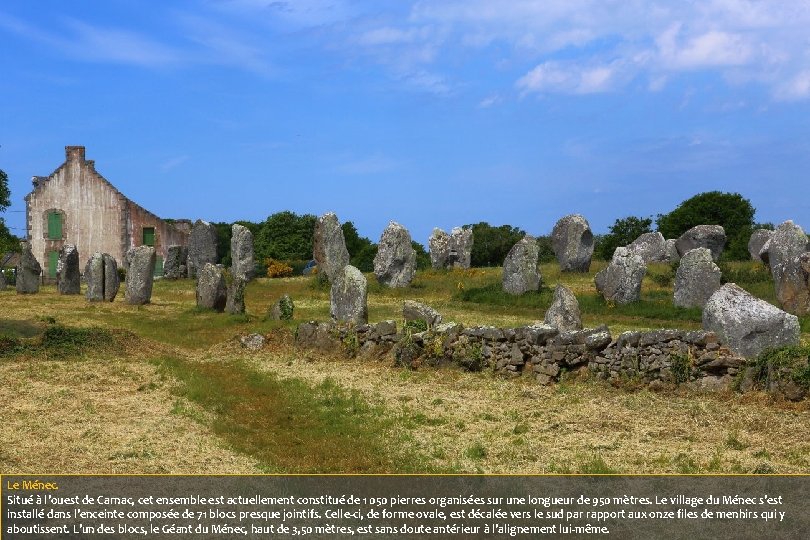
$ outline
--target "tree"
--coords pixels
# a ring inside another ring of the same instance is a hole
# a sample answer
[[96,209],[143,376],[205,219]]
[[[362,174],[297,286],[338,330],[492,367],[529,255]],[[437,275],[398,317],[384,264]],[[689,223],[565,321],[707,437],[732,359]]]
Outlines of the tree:
[[[0,217],[0,256],[8,252],[19,251],[20,247],[19,240],[16,236],[12,235],[5,223],[4,218]],[[8,185],[8,175],[0,168],[0,212],[4,212],[11,204],[10,195],[10,191]]]
[[629,216],[624,218],[618,219],[609,228],[610,232],[606,235],[602,236],[596,246],[595,251],[598,256],[605,260],[610,260],[616,248],[630,244],[641,235],[645,233],[651,232],[652,218],[642,218],[634,216]]
[[668,214],[659,215],[656,222],[659,230],[666,238],[677,238],[692,227],[699,225],[722,225],[728,238],[723,258],[738,260],[746,260],[750,258],[747,248],[748,241],[753,230],[755,209],[748,200],[737,193],[724,193],[717,191],[700,193],[684,201],[676,208]]
[[525,231],[509,225],[502,225],[498,227],[494,227],[485,222],[465,226],[473,228],[473,246],[471,256],[471,266],[475,267],[492,266],[501,266],[511,248],[526,235]]
[[285,261],[308,260],[312,259],[314,230],[317,219],[314,215],[308,214],[300,216],[290,211],[283,211],[271,215],[260,225],[257,233],[254,237],[254,247],[257,260],[268,258]]

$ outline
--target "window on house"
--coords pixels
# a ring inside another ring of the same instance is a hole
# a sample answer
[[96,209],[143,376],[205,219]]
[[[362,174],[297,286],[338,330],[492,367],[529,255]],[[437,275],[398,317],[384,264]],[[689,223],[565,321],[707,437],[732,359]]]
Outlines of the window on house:
[[143,238],[142,244],[148,246],[154,247],[155,243],[155,227],[143,227]]
[[49,212],[47,217],[48,231],[48,239],[55,240],[62,240],[62,214],[59,212]]

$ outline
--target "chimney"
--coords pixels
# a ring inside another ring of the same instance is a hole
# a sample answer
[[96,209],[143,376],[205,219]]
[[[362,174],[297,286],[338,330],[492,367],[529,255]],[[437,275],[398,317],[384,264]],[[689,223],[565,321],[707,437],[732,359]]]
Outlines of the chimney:
[[66,161],[70,162],[76,161],[82,164],[85,160],[85,146],[65,146],[66,154]]

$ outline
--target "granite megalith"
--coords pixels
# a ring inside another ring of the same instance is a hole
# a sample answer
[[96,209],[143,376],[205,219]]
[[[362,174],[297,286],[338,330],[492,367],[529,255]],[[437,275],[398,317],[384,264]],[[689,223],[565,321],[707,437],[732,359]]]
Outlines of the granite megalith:
[[217,260],[217,237],[216,228],[210,223],[199,219],[194,223],[189,237],[188,246],[187,271],[190,278],[197,277],[202,268],[208,263],[216,264]]
[[393,221],[385,228],[378,245],[378,250],[373,262],[374,273],[379,283],[385,286],[394,288],[407,287],[414,277],[416,270],[416,253],[412,246],[411,236],[403,226]]
[[667,243],[663,236],[660,232],[649,232],[641,235],[626,247],[630,250],[637,254],[644,260],[645,264],[653,262],[669,262],[669,255],[667,252]]
[[713,261],[711,251],[707,248],[696,248],[686,253],[681,259],[680,264],[676,272],[674,283],[674,305],[687,308],[696,307],[703,308],[711,295],[721,287],[721,270]]
[[443,269],[447,267],[447,262],[450,250],[450,236],[446,232],[439,228],[434,228],[428,242],[431,261],[431,265],[433,269]]
[[335,276],[349,263],[350,259],[341,225],[335,213],[330,212],[319,217],[315,225],[313,243],[313,256],[318,266],[318,273],[326,276],[330,283],[334,282]]
[[248,228],[242,225],[236,223],[232,225],[231,250],[232,265],[231,270],[234,279],[240,279],[247,282],[253,279],[255,271],[253,234]]
[[763,262],[760,256],[760,253],[765,244],[769,241],[772,236],[774,231],[766,229],[755,229],[751,235],[748,244],[748,250],[752,260]]
[[23,241],[21,244],[21,251],[16,269],[16,292],[19,294],[33,294],[39,292],[42,270],[41,265],[33,254],[30,242]]
[[450,233],[449,250],[449,257],[453,267],[465,269],[469,269],[471,265],[471,259],[474,240],[472,228],[466,227],[454,227]]
[[127,303],[133,305],[142,305],[150,302],[152,293],[156,260],[156,255],[154,247],[142,245],[130,250],[129,264],[129,268],[127,272],[125,283],[126,288],[125,297]]
[[699,247],[703,247],[707,248],[711,251],[713,260],[716,262],[722,253],[726,243],[726,236],[725,231],[721,225],[698,225],[684,232],[676,241],[676,246],[679,256],[683,257],[688,251]]
[[409,321],[422,320],[426,322],[428,329],[432,329],[442,322],[442,317],[440,313],[431,307],[425,304],[411,300],[405,300],[403,304],[403,319],[407,322]]
[[187,275],[188,248],[180,245],[172,245],[167,248],[167,254],[164,263],[164,278],[172,280],[176,280],[186,277]]
[[763,261],[769,265],[775,288],[777,298],[782,308],[791,313],[801,315],[810,312],[810,293],[802,264],[801,256],[810,250],[805,232],[801,227],[788,220],[778,226],[761,251]]
[[560,270],[564,272],[589,272],[594,246],[593,235],[587,220],[582,215],[573,214],[561,218],[555,225],[552,232],[552,247],[560,266]]
[[561,284],[557,284],[555,289],[552,303],[545,314],[544,323],[562,332],[573,330],[580,330],[583,328],[580,309],[576,297],[569,288]]
[[246,279],[231,275],[230,278],[230,283],[228,283],[229,279],[226,276],[226,299],[225,312],[229,314],[245,314],[245,291],[247,283]]
[[84,272],[84,277],[87,287],[85,295],[88,301],[95,302],[107,301],[111,302],[115,299],[120,287],[120,278],[118,274],[118,266],[116,261],[110,254],[97,252],[91,256],[86,264]]
[[646,273],[646,265],[640,256],[624,247],[620,247],[615,250],[611,261],[607,267],[595,275],[595,283],[597,290],[607,301],[611,301],[617,304],[628,304],[639,300],[643,277]]
[[210,309],[221,312],[225,310],[227,299],[227,288],[224,269],[220,266],[210,263],[206,263],[197,276],[196,293],[196,303],[199,308]]
[[542,279],[538,268],[539,250],[536,239],[532,235],[527,235],[512,247],[504,260],[503,267],[502,282],[504,291],[512,295],[521,295],[530,291],[537,291],[541,284]]
[[56,271],[57,289],[60,294],[70,295],[71,294],[80,294],[81,290],[81,278],[80,271],[79,254],[75,245],[71,244],[67,244],[62,247],[59,254]]
[[336,275],[330,290],[330,314],[332,319],[339,323],[364,324],[368,322],[367,294],[367,279],[355,266],[347,265]]

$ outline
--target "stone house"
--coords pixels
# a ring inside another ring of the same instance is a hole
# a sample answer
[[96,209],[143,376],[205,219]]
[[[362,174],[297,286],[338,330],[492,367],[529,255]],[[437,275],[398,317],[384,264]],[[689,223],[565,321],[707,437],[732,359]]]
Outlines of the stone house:
[[154,246],[157,257],[155,275],[162,275],[163,260],[170,245],[188,245],[190,224],[183,221],[177,224],[167,222],[127,198],[100,174],[96,171],[94,161],[85,159],[85,148],[81,146],[66,146],[66,161],[47,177],[33,177],[33,191],[25,197],[27,238],[31,244],[33,253],[41,262],[45,280],[55,279],[59,250],[66,244],[76,244],[81,258],[81,266],[95,252],[107,252],[125,266],[124,255],[129,248],[144,245]]

